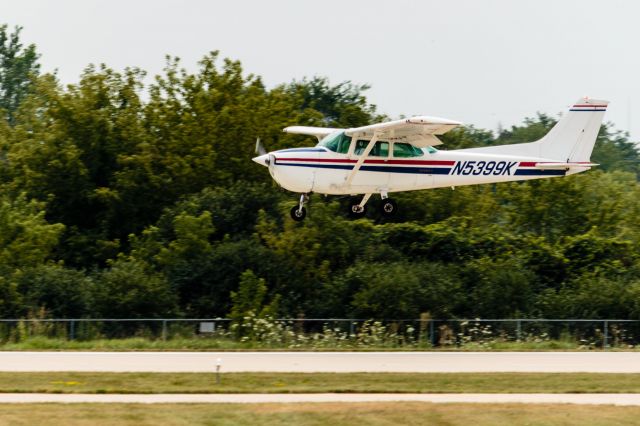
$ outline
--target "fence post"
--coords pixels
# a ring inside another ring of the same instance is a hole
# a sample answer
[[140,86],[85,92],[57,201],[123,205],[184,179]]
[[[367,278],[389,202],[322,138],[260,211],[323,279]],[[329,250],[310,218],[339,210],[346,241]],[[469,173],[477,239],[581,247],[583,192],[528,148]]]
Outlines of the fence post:
[[517,335],[517,342],[520,342],[521,340],[521,321],[519,318],[517,321],[516,337]]
[[75,324],[74,320],[71,320],[70,323],[69,340],[74,340],[75,338]]
[[167,322],[168,321],[164,320],[162,322],[162,340],[165,341],[166,341],[167,335]]
[[603,344],[603,350],[607,350],[606,349],[608,342],[608,321],[606,320],[604,320],[604,325],[603,329],[604,333]]

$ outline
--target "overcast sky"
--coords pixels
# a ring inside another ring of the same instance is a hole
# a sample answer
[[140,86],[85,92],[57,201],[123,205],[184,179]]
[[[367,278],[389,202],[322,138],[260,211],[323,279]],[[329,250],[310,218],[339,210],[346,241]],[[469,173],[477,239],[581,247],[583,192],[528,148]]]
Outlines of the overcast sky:
[[612,101],[605,119],[614,123],[617,129],[630,131],[633,138],[640,139],[640,56],[635,48],[640,40],[640,3],[632,1],[560,0],[517,1],[513,0],[382,1],[366,0],[175,1],[167,0],[31,0],[9,1],[3,1],[0,23],[23,26],[22,40],[36,44],[45,70],[57,69],[62,83],[74,83],[88,63],[104,63],[119,70],[127,66],[138,66],[153,74],[161,72],[166,54],[179,56],[190,70],[207,51],[220,50],[222,56],[240,60],[247,72],[261,75],[269,87],[306,76],[328,76],[333,84],[346,80],[372,85],[367,98],[389,116],[424,114],[451,118],[491,130],[516,124],[539,111],[555,115],[582,96]]

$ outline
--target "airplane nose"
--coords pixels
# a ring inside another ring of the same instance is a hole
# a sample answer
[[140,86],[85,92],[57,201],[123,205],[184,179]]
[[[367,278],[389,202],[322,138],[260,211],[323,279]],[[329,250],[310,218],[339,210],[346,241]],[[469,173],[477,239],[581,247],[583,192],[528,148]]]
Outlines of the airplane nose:
[[252,160],[257,163],[264,166],[268,167],[269,165],[269,156],[268,154],[264,154],[253,158]]

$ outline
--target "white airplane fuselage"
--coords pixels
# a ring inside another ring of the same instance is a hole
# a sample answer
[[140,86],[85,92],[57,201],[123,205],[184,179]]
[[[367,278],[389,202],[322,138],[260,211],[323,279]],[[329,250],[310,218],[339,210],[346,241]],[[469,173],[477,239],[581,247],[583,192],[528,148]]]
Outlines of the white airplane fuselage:
[[424,149],[422,156],[408,158],[382,157],[367,157],[349,184],[345,184],[359,157],[336,153],[322,147],[279,150],[268,154],[272,163],[269,168],[272,177],[280,185],[289,191],[301,193],[316,193],[334,195],[394,192],[510,181],[535,179],[560,176],[581,172],[589,169],[589,167],[571,167],[543,170],[536,168],[536,164],[562,163],[556,159],[476,153],[464,150],[436,151]]

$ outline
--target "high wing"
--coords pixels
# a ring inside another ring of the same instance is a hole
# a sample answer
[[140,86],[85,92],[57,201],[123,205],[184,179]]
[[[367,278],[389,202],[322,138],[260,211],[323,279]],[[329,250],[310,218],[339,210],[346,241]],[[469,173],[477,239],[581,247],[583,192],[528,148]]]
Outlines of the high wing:
[[291,126],[282,130],[286,133],[309,135],[315,136],[319,141],[326,136],[337,131],[344,130],[347,136],[355,137],[360,140],[371,140],[376,133],[376,140],[382,140],[402,142],[408,143],[420,148],[443,144],[435,135],[441,135],[463,124],[457,121],[437,117],[423,116],[417,116],[409,118],[354,128],[345,129],[304,126]]
[[441,135],[463,124],[457,121],[442,118],[425,116],[417,116],[409,118],[344,130],[346,135],[365,140],[371,140],[375,134],[377,140],[388,140],[408,143],[420,148],[443,144],[435,135]]
[[294,134],[311,135],[316,137],[319,141],[326,136],[330,134],[343,129],[333,128],[316,127],[306,126],[290,126],[283,129],[283,132],[288,133]]

